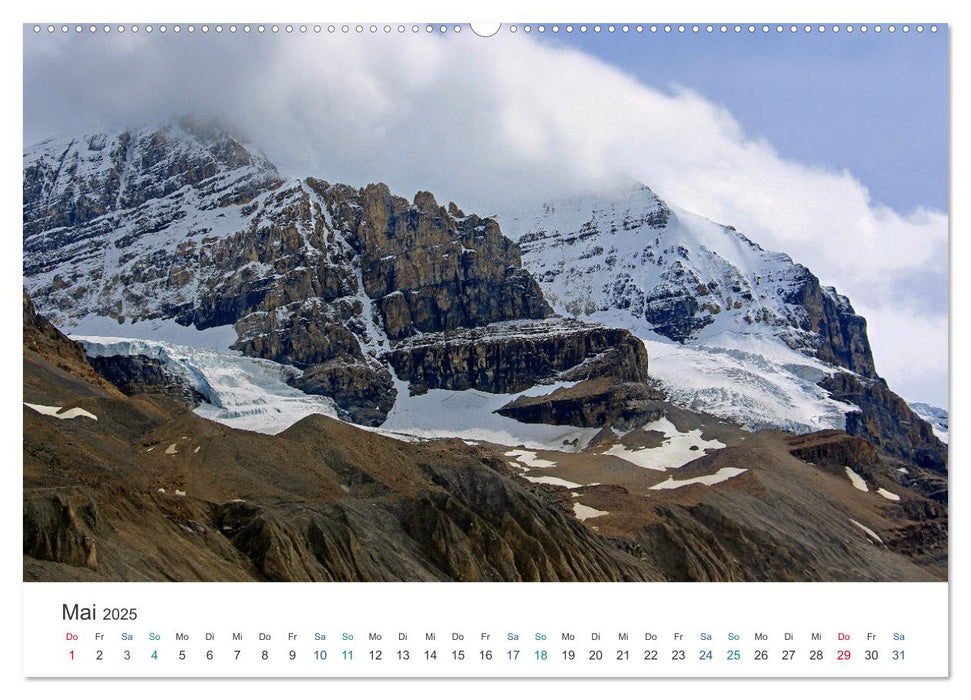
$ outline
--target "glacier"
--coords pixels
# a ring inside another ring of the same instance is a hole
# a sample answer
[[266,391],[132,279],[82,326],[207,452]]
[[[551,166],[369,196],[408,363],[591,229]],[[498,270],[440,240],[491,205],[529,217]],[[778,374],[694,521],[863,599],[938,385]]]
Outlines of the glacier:
[[300,376],[300,370],[271,361],[245,357],[240,353],[189,346],[154,340],[90,336],[71,336],[83,345],[87,356],[100,357],[141,355],[159,361],[168,372],[180,378],[207,399],[194,410],[197,415],[234,428],[276,435],[308,415],[319,414],[337,418],[336,407],[330,398],[307,394],[289,385],[287,381]]

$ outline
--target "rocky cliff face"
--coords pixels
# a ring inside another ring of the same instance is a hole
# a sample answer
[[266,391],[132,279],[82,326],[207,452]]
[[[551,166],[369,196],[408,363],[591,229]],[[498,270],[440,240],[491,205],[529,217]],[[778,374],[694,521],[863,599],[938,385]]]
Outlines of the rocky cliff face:
[[783,297],[785,303],[794,305],[805,311],[799,327],[816,338],[816,356],[825,363],[845,368],[866,378],[873,378],[877,376],[867,333],[866,319],[856,314],[848,298],[838,294],[834,288],[821,286],[818,278],[802,266],[797,266],[799,283]]
[[204,396],[181,379],[168,372],[159,360],[141,355],[116,355],[112,356],[92,357],[87,358],[96,372],[116,386],[124,393],[130,396],[143,393],[159,393],[184,402],[188,405],[197,406],[205,400]]
[[849,402],[859,407],[861,412],[847,414],[846,432],[864,438],[891,454],[930,470],[943,474],[947,474],[948,448],[934,433],[932,426],[917,415],[903,399],[890,390],[885,381],[880,378],[869,380],[841,372],[825,379],[820,385],[832,393],[835,398]]
[[[405,348],[428,347],[423,336],[511,321],[544,319],[552,314],[536,281],[522,267],[519,245],[504,236],[495,221],[463,213],[453,204],[441,207],[430,193],[420,192],[411,201],[393,195],[383,183],[360,189],[313,179],[284,181],[266,159],[220,130],[186,121],[153,128],[46,142],[24,152],[24,282],[45,311],[61,328],[74,329],[91,317],[111,318],[121,323],[165,318],[200,330],[229,325],[236,331],[235,350],[304,369],[297,387],[333,397],[343,418],[378,425],[395,400],[389,365],[423,367],[421,382],[458,385],[454,368],[442,367],[447,378],[432,379],[433,368],[423,360],[404,361]],[[527,374],[516,378],[517,361],[499,367],[523,349],[496,349],[513,339],[489,339],[490,352],[470,360],[468,384],[492,391],[570,368],[607,349],[604,343],[622,340],[575,324],[557,329],[565,336],[557,343],[533,344],[530,351],[560,354],[529,359],[548,369],[521,367]],[[629,348],[620,350],[617,361],[632,358]],[[645,366],[616,371],[646,372]]]
[[666,412],[661,402],[665,397],[660,392],[642,383],[615,382],[607,378],[581,381],[570,388],[561,388],[543,396],[520,396],[496,412],[526,423],[542,423],[583,427],[608,427],[620,430],[629,430],[664,417]]
[[625,330],[590,325],[562,319],[551,319],[541,322],[515,322],[474,329],[423,335],[395,345],[388,358],[398,377],[409,382],[413,392],[420,393],[432,389],[478,389],[494,393],[516,393],[536,384],[554,380],[574,381],[601,376],[632,382],[645,382],[648,377],[648,358],[643,344]]

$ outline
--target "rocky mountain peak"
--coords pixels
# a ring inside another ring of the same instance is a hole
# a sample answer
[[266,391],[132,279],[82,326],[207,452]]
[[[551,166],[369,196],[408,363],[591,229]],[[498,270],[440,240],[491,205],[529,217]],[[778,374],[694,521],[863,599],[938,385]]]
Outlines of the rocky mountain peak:
[[580,197],[547,204],[533,211],[509,213],[498,217],[505,230],[522,245],[525,267],[535,275],[555,310],[575,317],[602,320],[605,316],[639,334],[655,334],[681,343],[700,342],[723,332],[752,332],[755,328],[784,341],[788,346],[868,377],[876,376],[864,319],[856,315],[848,300],[822,284],[808,269],[793,262],[789,255],[767,251],[731,226],[721,225],[664,202],[648,187],[640,186],[615,195]]
[[[232,347],[248,355],[293,365],[304,373],[294,383],[305,391],[333,396],[344,418],[379,424],[396,396],[388,364],[392,353],[401,367],[411,364],[396,345],[405,339],[549,317],[553,313],[534,277],[522,267],[521,247],[502,233],[497,221],[463,213],[456,205],[440,206],[431,192],[418,192],[411,201],[396,195],[382,182],[359,188],[311,178],[283,181],[269,161],[214,126],[183,122],[119,133],[47,142],[24,152],[24,282],[44,312],[63,328],[79,328],[90,318],[111,318],[120,323],[168,320],[200,330],[232,325],[237,340]],[[526,378],[512,376],[525,361],[502,368],[491,365],[528,350],[517,345],[517,350],[480,359],[479,366],[440,367],[457,386],[467,382],[484,389],[523,384]],[[601,331],[581,326],[562,327],[560,342],[529,346],[528,352],[555,352],[559,357],[529,361],[552,374],[569,369],[562,357],[583,362],[599,341],[590,340]],[[530,369],[530,382],[549,378]]]
[[211,197],[207,205],[214,208],[247,201],[260,191],[277,186],[282,181],[274,166],[261,154],[242,143],[215,124],[185,118],[118,132],[105,131],[53,138],[24,151],[24,236],[65,226],[82,226],[108,213],[138,207],[148,201],[168,197],[189,187],[202,197]]

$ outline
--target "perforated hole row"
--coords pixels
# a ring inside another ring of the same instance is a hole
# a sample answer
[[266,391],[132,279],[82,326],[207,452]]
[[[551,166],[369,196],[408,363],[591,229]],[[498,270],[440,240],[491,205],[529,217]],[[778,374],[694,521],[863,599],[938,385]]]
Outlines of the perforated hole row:
[[[99,25],[33,24],[33,33],[65,34],[124,33],[211,33],[249,34],[308,33],[376,34],[461,33],[463,29],[462,25],[405,24],[389,25],[366,24],[312,25],[251,25],[165,24]],[[938,25],[822,25],[784,25],[780,24],[714,25],[669,25],[606,25],[512,24],[504,27],[507,32],[542,33],[636,33],[749,34],[788,33],[792,34],[829,33],[911,33],[938,32]]]

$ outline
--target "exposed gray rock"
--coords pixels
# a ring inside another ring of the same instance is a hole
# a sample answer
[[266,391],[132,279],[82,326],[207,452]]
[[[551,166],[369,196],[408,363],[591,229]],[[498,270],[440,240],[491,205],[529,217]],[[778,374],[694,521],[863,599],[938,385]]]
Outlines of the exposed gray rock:
[[397,344],[387,357],[397,376],[409,382],[413,393],[422,393],[430,389],[466,390],[475,389],[495,393],[516,393],[537,384],[558,379],[574,381],[605,375],[619,381],[642,382],[647,381],[648,359],[643,343],[627,331],[588,324],[566,319],[548,319],[540,322],[516,322],[435,334],[425,334]]
[[[392,194],[384,183],[358,188],[313,179],[283,181],[271,163],[220,129],[185,120],[155,128],[47,142],[24,154],[24,272],[27,285],[47,314],[64,329],[89,314],[125,321],[164,318],[199,329],[233,325],[238,337],[233,347],[249,356],[274,360],[304,370],[295,387],[333,397],[343,418],[372,425],[380,424],[395,400],[388,363],[417,386],[475,387],[488,391],[518,390],[572,369],[577,379],[602,373],[636,382],[647,376],[645,349],[627,333],[579,324],[553,324],[526,340],[499,334],[477,348],[460,340],[461,334],[496,323],[545,320],[552,312],[534,278],[522,268],[519,245],[504,236],[495,221],[439,205],[430,192],[420,192],[410,201]],[[430,347],[444,341],[449,349]]]
[[115,385],[124,393],[129,396],[141,393],[160,393],[177,399],[193,406],[197,406],[207,399],[181,378],[173,375],[165,370],[163,365],[159,360],[141,355],[115,355],[113,356],[86,357],[96,372]]
[[549,394],[538,396],[521,396],[497,410],[498,414],[527,423],[539,423],[585,427],[602,427],[611,426],[619,430],[628,430],[662,418],[667,411],[662,403],[663,394],[647,385],[635,383],[615,383],[608,379],[586,380],[572,387],[558,389]]
[[863,437],[887,452],[922,467],[946,475],[948,468],[948,447],[935,436],[931,425],[917,415],[900,396],[891,391],[883,379],[865,379],[841,372],[823,380],[820,385],[838,399],[852,403],[860,408],[860,412],[847,414],[846,431],[852,435]]

